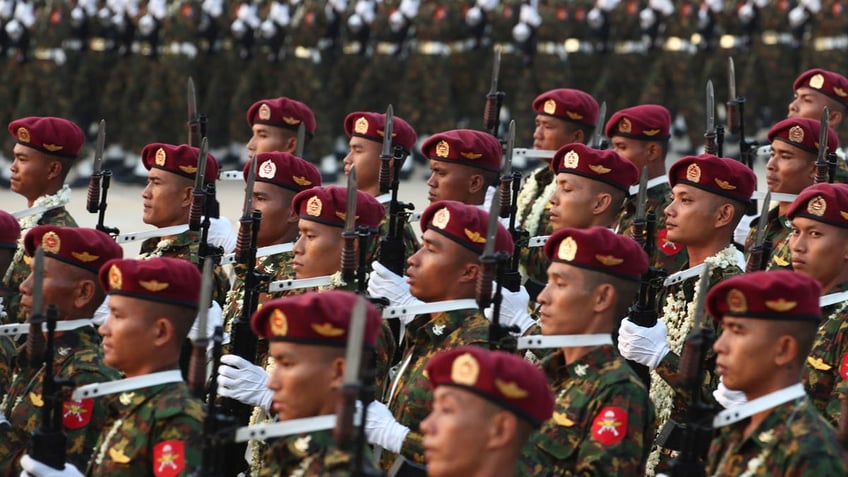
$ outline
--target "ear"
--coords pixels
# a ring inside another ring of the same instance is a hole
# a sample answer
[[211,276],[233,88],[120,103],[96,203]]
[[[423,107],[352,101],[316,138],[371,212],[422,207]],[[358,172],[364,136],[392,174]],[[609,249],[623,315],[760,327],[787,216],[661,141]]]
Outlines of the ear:
[[153,343],[155,347],[163,347],[173,339],[174,333],[174,327],[170,320],[164,317],[160,317],[155,319],[151,325],[151,332]]
[[181,194],[180,203],[181,208],[190,208],[192,204],[193,198],[193,190],[194,188],[192,184],[191,186],[185,186],[182,190]]
[[838,110],[835,108],[829,108],[828,123],[831,127],[835,129],[836,125],[841,124],[843,117],[843,112]]
[[344,358],[338,357],[333,360],[330,366],[330,373],[331,378],[330,381],[330,385],[331,389],[339,389],[342,387],[344,374],[346,369],[346,362]]
[[612,194],[605,192],[601,192],[596,195],[592,210],[594,215],[600,215],[604,213],[611,207],[612,201]]
[[289,152],[294,153],[297,149],[297,137],[295,136],[290,136],[286,141],[286,151],[291,151]]
[[292,223],[296,224],[299,220],[299,215],[298,217],[297,211],[294,210],[293,206],[290,206],[289,211],[289,215],[287,221],[288,223]]
[[479,263],[473,262],[467,262],[467,263],[459,265],[462,269],[459,279],[459,283],[476,283],[480,274],[482,273],[482,267]]
[[575,129],[572,134],[571,143],[576,143],[585,144],[586,136],[585,138],[584,132],[583,130],[579,128],[575,128]]
[[487,449],[495,449],[507,447],[517,434],[518,421],[516,416],[510,412],[505,410],[501,410],[490,417],[487,438]]
[[77,308],[82,308],[89,304],[89,303],[94,297],[96,288],[93,280],[81,280],[75,290],[74,305]]
[[468,185],[469,183],[469,193],[474,194],[478,192],[482,189],[486,187],[485,180],[481,174],[472,174],[469,178]]
[[602,283],[594,289],[593,310],[597,313],[604,312],[614,307],[616,303],[616,294],[615,289],[612,284],[606,283]]
[[48,167],[48,172],[47,179],[52,180],[52,179],[61,177],[63,169],[62,161],[51,159],[47,159],[50,161]]
[[647,144],[648,158],[648,162],[654,162],[661,159],[661,153],[662,149],[659,143],[655,142],[648,142]]
[[776,365],[783,367],[792,363],[795,361],[798,355],[798,344],[796,339],[789,335],[783,335],[778,337],[774,346],[775,352],[774,361]]
[[734,208],[732,204],[728,202],[724,202],[717,208],[715,216],[715,228],[721,228],[733,222],[734,216]]

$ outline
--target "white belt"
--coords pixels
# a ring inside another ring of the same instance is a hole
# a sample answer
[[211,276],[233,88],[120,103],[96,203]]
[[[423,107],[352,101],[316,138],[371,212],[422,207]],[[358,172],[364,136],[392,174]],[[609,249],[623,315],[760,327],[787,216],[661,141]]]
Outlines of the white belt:
[[[772,192],[770,197],[772,201],[792,203],[799,196],[795,194],[778,193]],[[766,193],[761,191],[754,191],[752,195],[753,199],[761,200],[765,198]]]
[[790,33],[771,31],[764,31],[761,36],[763,44],[768,45],[775,45],[779,44],[784,45],[793,45],[795,40],[792,34]]
[[[265,257],[292,251],[294,243],[292,242],[257,248],[256,254],[257,258],[261,257]],[[221,260],[222,265],[237,263],[237,258],[234,252],[223,256]]]
[[577,38],[567,38],[564,43],[565,49],[567,53],[575,53],[579,52],[584,53],[593,53],[595,49],[594,45],[588,41],[582,41]]
[[37,206],[22,210],[14,212],[11,215],[17,220],[34,215],[38,214],[42,214],[48,211],[65,206],[69,201],[60,201],[59,203],[51,206]]
[[470,309],[474,309],[478,307],[476,300],[472,299],[457,299],[455,300],[450,300],[427,303],[422,303],[411,305],[394,306],[383,309],[382,315],[384,319],[393,318],[409,315],[421,315],[436,312],[440,312]]
[[841,36],[817,38],[813,40],[814,48],[817,51],[843,50],[848,48],[848,35],[843,35]]
[[842,292],[833,293],[820,297],[819,303],[821,308],[837,303],[843,302],[848,300],[848,291],[844,291]]
[[[236,430],[235,438],[235,442],[245,442],[251,440],[265,440],[271,438],[300,434],[332,429],[336,426],[336,414],[288,420],[266,424],[261,424],[250,426],[245,426]],[[355,418],[355,422],[362,420]]]
[[536,247],[540,247],[544,246],[547,241],[550,237],[550,235],[546,235],[540,236],[531,237],[528,242],[528,247],[532,248]]
[[448,56],[451,52],[451,46],[444,42],[430,41],[420,41],[415,46],[415,51],[422,54],[432,56]]
[[218,180],[225,181],[244,181],[244,175],[243,171],[239,170],[228,170],[226,171],[220,171],[218,176]]
[[743,420],[753,415],[793,400],[801,398],[806,396],[804,388],[801,382],[791,386],[750,401],[719,412],[713,419],[713,427],[717,428],[729,425]]
[[682,270],[667,277],[663,283],[663,287],[668,287],[675,284],[682,282],[692,277],[700,275],[706,265],[702,263],[702,264],[689,268],[685,270]]
[[662,47],[664,51],[681,52],[694,53],[697,51],[697,47],[691,40],[679,37],[673,36],[667,38]]
[[513,151],[513,160],[517,157],[533,158],[542,159],[552,159],[557,151],[553,150],[546,150],[526,148],[514,148]]
[[72,395],[72,399],[79,400],[87,398],[92,398],[145,388],[167,383],[179,382],[183,381],[180,370],[170,370],[103,383],[94,383],[82,386],[75,389]]
[[[13,337],[28,334],[30,329],[30,323],[21,323],[19,324],[12,324],[0,326],[0,336],[6,336]],[[74,330],[86,326],[92,326],[93,324],[92,319],[76,319],[78,320],[57,321],[56,326],[56,331],[59,332]],[[42,331],[47,332],[47,322],[42,323]]]
[[562,58],[566,58],[568,54],[565,47],[565,44],[561,42],[544,42],[537,44],[536,53],[541,54],[553,55],[558,56]]
[[728,34],[724,34],[719,39],[719,46],[724,49],[732,49],[739,48],[745,46],[746,42],[746,38],[742,36],[737,36]]
[[616,43],[613,48],[614,53],[619,54],[643,54],[647,52],[649,48],[647,42],[641,41],[629,40],[631,41],[624,41]]
[[374,51],[379,54],[384,55],[395,55],[399,50],[399,44],[394,42],[389,42],[383,41],[376,44]]
[[163,237],[181,234],[189,229],[188,223],[180,225],[172,226],[134,233],[121,234],[116,237],[115,240],[118,244],[144,240],[156,237]]
[[591,346],[612,345],[611,334],[589,334],[587,335],[562,335],[540,336],[526,336],[518,338],[517,349],[536,349],[559,348],[569,348]]
[[312,60],[311,61],[316,64],[321,63],[321,52],[319,48],[312,47],[296,46],[293,51],[295,57],[302,59]]
[[317,277],[302,279],[292,279],[275,281],[270,283],[268,288],[270,293],[280,292],[290,290],[324,286],[332,284],[333,280],[333,275],[326,275]]

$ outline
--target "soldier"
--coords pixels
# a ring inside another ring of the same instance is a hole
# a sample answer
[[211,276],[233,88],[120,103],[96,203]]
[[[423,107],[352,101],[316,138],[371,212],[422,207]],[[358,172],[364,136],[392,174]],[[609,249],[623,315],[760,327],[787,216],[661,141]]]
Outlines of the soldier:
[[298,149],[297,138],[297,131],[301,123],[305,126],[306,138],[303,150],[305,151],[315,133],[317,125],[314,114],[310,108],[302,102],[284,97],[256,101],[247,111],[247,121],[252,131],[252,135],[247,144],[247,149],[250,155],[266,152],[288,152],[293,153]]
[[495,186],[501,166],[501,146],[497,139],[484,132],[464,129],[459,129],[431,135],[421,146],[421,153],[429,159],[431,174],[427,182],[429,188],[428,200],[431,204],[437,201],[446,200],[457,201],[471,205],[484,206],[489,203],[488,194],[495,194]]
[[433,389],[433,409],[421,425],[427,464],[427,474],[432,477],[499,476],[513,476],[521,449],[532,433],[552,416],[554,398],[545,376],[537,367],[515,355],[473,347],[462,347],[436,354],[427,366],[427,375]]
[[716,355],[717,371],[729,388],[742,390],[750,401],[745,407],[724,411],[715,418],[714,425],[720,429],[710,448],[706,475],[845,475],[848,471],[848,453],[839,446],[835,430],[821,417],[805,394],[801,379],[804,362],[813,342],[821,317],[818,299],[822,288],[813,278],[787,271],[753,273],[728,279],[711,290],[707,298],[707,311],[718,319],[723,332],[713,346]]
[[[614,349],[611,337],[605,345],[564,347],[545,357],[541,364],[557,397],[553,417],[543,425],[540,432],[533,434],[520,459],[518,475],[643,475],[647,456],[654,433],[654,407],[643,384]],[[648,257],[634,240],[594,226],[587,230],[567,228],[555,232],[545,245],[545,252],[551,262],[548,272],[548,284],[539,296],[541,306],[539,323],[543,335],[570,335],[579,340],[581,335],[598,334],[611,335],[632,302],[642,275],[648,268]]]
[[[428,413],[432,395],[425,371],[426,364],[437,352],[465,345],[487,346],[489,339],[489,323],[476,306],[470,308],[444,312],[436,312],[400,318],[406,324],[405,351],[402,363],[384,393],[385,404],[376,401],[369,407],[366,431],[370,442],[419,463],[425,462],[419,426]],[[433,202],[424,212],[420,222],[423,232],[423,247],[408,260],[407,281],[410,294],[424,303],[473,298],[477,281],[483,270],[478,257],[483,252],[489,218],[487,213],[473,206],[452,201]],[[512,254],[513,242],[506,229],[498,223],[495,250]]]
[[[36,247],[42,247],[45,254],[42,284],[35,284],[32,272],[21,285],[21,307],[30,315],[45,310],[32,310],[34,286],[40,286],[44,305],[56,305],[58,322],[71,327],[56,333],[55,342],[56,355],[53,363],[53,377],[60,379],[71,379],[75,386],[119,379],[119,373],[104,364],[100,341],[91,319],[95,311],[103,301],[105,294],[97,279],[98,268],[110,259],[122,257],[122,248],[105,233],[92,229],[42,225],[29,230],[24,241],[27,257],[33,257]],[[3,443],[0,447],[0,468],[4,475],[20,474],[19,459],[26,450],[36,429],[41,422],[42,408],[47,400],[43,393],[44,369],[40,364],[31,362],[25,350],[17,354],[14,374],[0,416],[8,416],[8,425],[0,427]],[[72,464],[81,467],[87,463],[94,445],[106,421],[107,407],[105,402],[90,399],[76,400],[70,399],[63,402],[63,430],[66,434],[67,454]]]
[[[682,345],[693,324],[695,303],[699,294],[708,292],[699,288],[698,276],[706,263],[711,266],[708,287],[740,272],[744,265],[742,255],[731,242],[734,229],[743,215],[756,183],[756,177],[750,169],[736,160],[707,155],[683,157],[670,168],[669,177],[674,200],[665,208],[667,239],[686,247],[689,261],[682,270],[666,280],[667,285],[657,301],[661,318],[654,327],[649,328],[637,326],[628,319],[623,320],[619,333],[619,349],[623,357],[646,366],[652,371],[651,397],[657,408],[658,424],[671,426],[660,431],[660,435],[679,435],[671,429],[677,429],[690,398],[676,379]],[[663,450],[654,448],[647,465],[648,473],[664,471],[673,450],[680,450],[680,443],[673,438],[657,443]],[[704,396],[717,387],[718,379],[711,371],[715,356],[708,352],[706,377],[702,391]],[[702,326],[707,329],[717,329],[713,317],[705,316]]]
[[[180,350],[197,313],[201,277],[197,267],[184,260],[158,256],[147,260],[116,259],[108,261],[101,267],[99,275],[100,284],[109,295],[109,317],[98,330],[103,339],[104,362],[123,373],[126,378],[143,378],[135,385],[118,381],[87,392],[93,397],[121,393],[108,401],[114,414],[110,416],[111,425],[102,430],[85,474],[89,476],[116,475],[136,476],[147,475],[189,475],[200,463],[200,440],[202,436],[203,411],[201,402],[192,397],[178,370]],[[23,469],[34,477],[56,476],[77,477],[84,475],[73,465],[66,462],[64,471],[57,471],[25,455],[20,462]]]
[[804,369],[804,383],[812,403],[824,417],[836,426],[841,417],[839,384],[848,382],[848,321],[846,317],[846,299],[840,299],[841,293],[848,289],[848,270],[845,266],[848,237],[848,220],[840,212],[848,208],[848,184],[816,184],[805,189],[787,210],[787,218],[792,222],[792,231],[788,239],[793,269],[818,281],[822,291],[821,303],[823,322],[820,326]]
[[[53,117],[27,117],[12,121],[8,126],[9,132],[17,142],[13,150],[15,159],[11,167],[11,190],[25,197],[29,208],[46,207],[46,211],[34,209],[32,214],[20,220],[21,232],[24,233],[36,225],[77,226],[76,222],[63,206],[70,200],[70,189],[64,182],[70,168],[78,156],[84,141],[84,134],[76,124],[65,119]],[[7,322],[24,322],[26,317],[19,307],[20,295],[17,291],[20,285],[29,273],[29,268],[23,261],[24,250],[19,245],[12,264],[5,272],[2,285],[13,291],[6,302]]]
[[[815,163],[819,149],[820,121],[801,117],[782,120],[770,129],[768,136],[772,151],[766,167],[766,182],[770,192],[797,194],[814,183],[817,171]],[[765,237],[773,244],[773,252],[768,261],[767,269],[790,268],[790,251],[786,240],[790,233],[790,226],[786,213],[790,206],[790,202],[780,201],[777,206],[769,211]],[[750,254],[758,229],[758,224],[754,220],[745,245],[745,250]],[[828,152],[834,152],[838,144],[837,134],[829,127],[826,147]]]
[[[20,235],[20,226],[17,220],[8,212],[0,211],[0,270],[5,270],[9,268],[17,248]],[[12,378],[13,357],[16,352],[15,342],[10,337],[0,337],[0,390],[5,390]],[[3,302],[11,291],[0,282],[0,323],[7,323],[7,314]]]
[[[381,148],[384,140],[385,114],[359,111],[350,113],[346,116],[344,122],[345,133],[349,138],[349,151],[344,160],[344,173],[348,176],[351,166],[356,166],[358,182],[358,189],[376,197],[380,195],[379,173],[381,168]],[[410,155],[417,140],[417,136],[413,128],[404,120],[397,116],[393,116],[392,146],[400,148],[404,158]],[[390,174],[393,174],[394,161],[390,160]]]
[[[298,296],[269,301],[253,317],[252,326],[256,334],[270,342],[270,356],[275,364],[268,377],[267,386],[272,392],[271,408],[280,421],[333,414],[342,395],[341,389],[346,367],[345,348],[351,325],[351,311],[359,297],[352,292],[333,290],[324,292],[311,292]],[[265,453],[260,476],[295,475],[313,476],[324,475],[348,475],[352,462],[352,455],[336,447],[331,431],[324,430],[282,438],[271,443]],[[363,359],[365,366],[371,366],[382,319],[378,310],[367,302],[364,341]]]
[[[646,195],[645,213],[654,211],[657,215],[655,254],[650,259],[652,266],[664,269],[670,274],[679,271],[687,259],[683,247],[668,240],[663,211],[670,202],[671,189],[668,182],[665,163],[669,145],[671,119],[669,111],[664,106],[647,104],[621,110],[612,115],[606,125],[605,134],[610,139],[613,150],[622,157],[632,162],[640,172],[647,167],[648,181]],[[628,234],[632,225],[638,205],[635,203],[638,195],[631,194],[616,227],[618,232]]]

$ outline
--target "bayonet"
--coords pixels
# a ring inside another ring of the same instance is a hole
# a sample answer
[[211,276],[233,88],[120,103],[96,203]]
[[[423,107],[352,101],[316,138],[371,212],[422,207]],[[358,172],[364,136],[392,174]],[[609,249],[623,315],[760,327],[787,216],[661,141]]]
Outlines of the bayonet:
[[192,203],[190,213],[189,228],[193,231],[198,231],[201,227],[201,218],[203,214],[206,198],[206,194],[204,188],[204,179],[206,167],[208,150],[208,141],[205,137],[201,139],[196,169],[193,192]]
[[380,156],[381,164],[379,175],[379,189],[381,194],[388,193],[391,186],[390,167],[390,163],[393,157],[393,138],[393,107],[390,103],[387,108],[385,115],[385,122],[384,131],[381,154]]
[[356,266],[355,242],[358,236],[355,230],[357,199],[357,193],[358,181],[356,167],[352,166],[348,176],[347,185],[346,202],[345,223],[342,235],[344,242],[341,260],[341,268],[343,279],[346,283],[351,283],[355,280]]
[[246,182],[245,193],[239,231],[236,249],[234,252],[234,256],[238,262],[244,264],[249,267],[254,265],[249,261],[251,237],[254,224],[253,213],[253,196],[258,159],[254,156],[250,158],[248,172]]
[[494,50],[494,57],[492,70],[492,74],[490,84],[490,88],[489,95],[496,94],[498,90],[499,75],[501,59],[501,49],[497,46]]
[[771,198],[771,192],[767,190],[761,209],[761,211],[757,226],[758,227],[754,244],[755,247],[761,247],[765,239],[765,235],[768,223],[768,214]]
[[477,288],[477,298],[478,304],[481,310],[487,308],[492,302],[492,283],[495,278],[498,257],[495,256],[495,245],[497,233],[498,217],[498,212],[500,208],[500,194],[494,194],[490,205],[486,235],[486,241],[483,252],[480,258],[483,270],[478,279]]
[[36,248],[33,260],[33,280],[32,297],[31,316],[39,315],[43,313],[43,285],[44,253],[43,248],[39,246]]
[[98,126],[96,145],[93,162],[93,169],[89,184],[86,208],[89,213],[94,213],[98,212],[100,203],[100,181],[103,174],[102,169],[103,157],[103,153],[105,145],[105,120],[101,119]]
[[818,140],[818,148],[816,162],[816,174],[815,183],[823,183],[828,182],[829,170],[829,165],[826,159],[827,153],[828,126],[829,120],[829,109],[826,105],[822,110],[820,118],[820,132]]
[[360,376],[366,319],[366,311],[365,298],[359,295],[352,311],[347,340],[345,358],[345,370],[343,376],[342,393],[337,408],[337,422],[334,431],[334,439],[340,448],[349,449],[354,439],[354,416],[361,386],[361,380]]
[[200,399],[204,399],[206,390],[207,350],[210,338],[207,334],[208,310],[212,300],[213,279],[212,274],[213,261],[212,257],[206,257],[203,264],[199,306],[197,319],[198,335],[193,341],[191,361],[189,368],[188,385],[193,395]]
[[[726,103],[726,120],[728,133],[732,135],[740,133],[740,112],[741,108],[740,104],[743,100],[737,97],[735,74],[735,65],[732,57],[728,57],[728,99]],[[744,151],[740,151],[740,161],[745,162]],[[744,138],[740,138],[740,142],[744,142]]]
[[642,168],[639,185],[639,189],[637,197],[636,212],[635,218],[644,218],[646,214],[647,191],[648,187],[648,172],[647,165]]
[[[695,335],[699,334],[702,330],[705,313],[705,308],[706,300],[709,289],[709,279],[711,271],[711,265],[705,262],[698,284],[698,298],[695,305],[693,325],[689,334],[690,338]],[[681,364],[681,368],[683,368],[682,363]]]
[[495,251],[495,246],[497,231],[498,219],[498,215],[497,213],[501,206],[499,194],[494,194],[492,198],[492,203],[490,204],[489,215],[489,220],[487,225],[486,242],[484,247],[483,256],[493,256]]
[[499,215],[503,218],[508,218],[511,214],[511,186],[514,179],[512,172],[512,155],[514,147],[515,133],[515,121],[511,120],[508,127],[508,131],[506,141],[506,148],[504,156],[500,182],[500,208]]
[[603,144],[603,138],[607,105],[605,101],[602,101],[601,105],[600,105],[598,117],[592,137],[591,143],[591,147],[595,149],[604,149]]
[[197,147],[200,139],[199,134],[199,123],[197,117],[197,110],[195,88],[193,78],[189,77],[187,80],[186,94],[187,94],[188,142],[189,146]]
[[730,100],[735,100],[737,97],[736,85],[735,76],[735,66],[734,61],[732,57],[728,57],[728,95]]
[[295,151],[295,155],[300,158],[303,158],[305,146],[305,138],[306,134],[305,125],[302,120],[298,127],[297,134],[297,142]]
[[484,110],[484,123],[487,130],[494,137],[498,138],[498,128],[500,121],[500,110],[505,94],[498,90],[498,86],[501,57],[501,49],[498,47],[494,47],[494,58],[493,62],[490,89],[486,96],[486,100]]
[[44,323],[43,304],[43,283],[44,253],[43,249],[40,245],[35,251],[32,271],[33,277],[33,282],[32,301],[29,319],[29,325],[30,329],[26,341],[26,349],[29,360],[29,364],[34,368],[41,367],[45,349],[45,338],[42,329],[42,324]]
[[704,135],[705,139],[705,154],[713,154],[717,154],[716,145],[715,109],[714,97],[714,93],[712,81],[708,79],[706,87],[706,131]]

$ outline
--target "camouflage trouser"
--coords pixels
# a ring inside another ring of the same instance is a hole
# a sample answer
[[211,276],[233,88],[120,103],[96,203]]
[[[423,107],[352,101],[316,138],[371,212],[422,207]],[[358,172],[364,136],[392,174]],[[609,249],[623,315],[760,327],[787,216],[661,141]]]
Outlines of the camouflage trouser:
[[406,67],[406,62],[393,55],[376,52],[360,72],[360,79],[355,85],[347,106],[347,113],[359,110],[380,112],[385,110],[389,103],[393,105],[395,114],[409,121],[413,128],[418,130],[419,125],[413,122],[410,116],[412,110],[418,108],[418,104],[404,103],[400,101],[401,78],[403,78]]
[[743,77],[749,81],[744,88],[748,100],[746,104],[746,116],[754,118],[757,122],[754,123],[756,128],[768,128],[786,116],[788,106],[793,96],[792,86],[795,79],[800,72],[800,64],[801,54],[799,49],[784,45],[764,45],[755,43],[751,55],[753,60],[749,61]]

